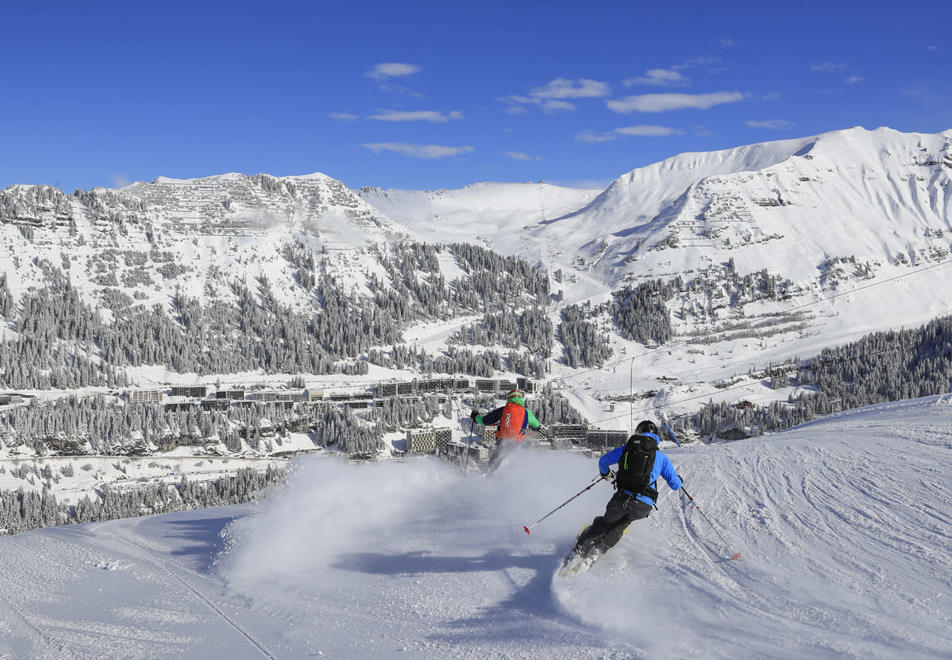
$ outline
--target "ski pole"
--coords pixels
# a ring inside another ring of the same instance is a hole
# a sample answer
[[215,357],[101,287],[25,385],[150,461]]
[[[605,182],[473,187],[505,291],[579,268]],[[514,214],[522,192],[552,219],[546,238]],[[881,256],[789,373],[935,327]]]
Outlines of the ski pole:
[[590,484],[544,516],[528,526],[524,525],[524,529],[527,534],[530,534],[531,529],[578,497],[596,485],[600,481],[604,479],[600,476],[597,476]]
[[[681,490],[712,528],[725,544],[730,553],[730,544],[718,530],[717,528],[696,503],[691,495],[684,488],[682,483]],[[741,552],[732,553],[730,558],[733,560],[739,560],[741,557]]]
[[662,418],[662,422],[665,427],[670,435],[673,441],[681,448],[681,443],[677,439],[673,431],[666,421]]
[[469,455],[472,443],[472,439],[474,434],[474,421],[471,417],[471,430],[470,435],[465,452],[465,456],[463,470],[465,474],[468,466],[468,455]]

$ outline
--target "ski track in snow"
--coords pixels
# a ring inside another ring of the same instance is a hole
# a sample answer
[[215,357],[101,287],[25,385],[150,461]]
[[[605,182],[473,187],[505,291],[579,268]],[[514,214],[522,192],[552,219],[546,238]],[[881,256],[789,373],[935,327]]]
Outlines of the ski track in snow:
[[684,497],[661,484],[659,510],[633,526],[621,542],[588,572],[561,579],[553,574],[579,529],[602,511],[611,489],[600,484],[525,534],[521,527],[551,510],[591,480],[596,461],[574,453],[522,450],[493,475],[464,474],[434,458],[360,465],[318,456],[299,460],[289,483],[260,504],[43,530],[0,539],[0,658],[200,657],[469,658],[939,658],[952,656],[952,404],[952,396],[943,396],[843,413],[781,434],[728,444],[666,449],[707,520]]

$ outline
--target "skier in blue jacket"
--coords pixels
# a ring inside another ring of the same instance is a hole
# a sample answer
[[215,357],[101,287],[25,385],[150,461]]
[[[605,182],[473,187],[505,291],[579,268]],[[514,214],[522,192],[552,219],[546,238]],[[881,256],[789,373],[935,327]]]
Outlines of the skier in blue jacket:
[[[586,557],[604,553],[618,542],[631,522],[645,518],[650,514],[658,496],[656,483],[659,476],[663,477],[672,490],[681,489],[682,482],[668,457],[658,449],[660,439],[656,425],[647,419],[639,423],[626,445],[618,447],[604,454],[599,460],[599,469],[602,477],[615,485],[616,490],[606,507],[604,515],[597,517],[579,536],[571,554]],[[612,472],[610,466],[618,464],[618,473]]]

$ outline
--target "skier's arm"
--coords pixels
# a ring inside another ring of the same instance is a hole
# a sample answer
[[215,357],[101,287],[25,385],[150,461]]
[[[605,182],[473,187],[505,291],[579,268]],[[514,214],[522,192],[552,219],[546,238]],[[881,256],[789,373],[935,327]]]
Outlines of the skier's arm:
[[624,446],[620,446],[604,454],[599,460],[599,470],[602,475],[608,474],[610,470],[610,465],[617,464],[621,457],[625,447]]
[[661,458],[661,469],[660,473],[672,490],[677,490],[681,488],[682,482],[669,459],[664,454],[659,452],[658,457]]
[[528,421],[528,426],[531,428],[536,429],[540,428],[541,424],[532,412],[527,409],[526,408],[526,412]]
[[476,423],[485,426],[497,425],[501,419],[501,416],[503,408],[497,408],[483,415],[477,415],[476,420],[475,418]]

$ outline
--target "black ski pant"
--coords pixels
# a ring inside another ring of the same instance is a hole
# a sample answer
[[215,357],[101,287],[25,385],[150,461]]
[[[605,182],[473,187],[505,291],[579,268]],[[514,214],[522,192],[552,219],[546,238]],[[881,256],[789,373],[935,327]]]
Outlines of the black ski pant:
[[653,507],[621,491],[617,491],[608,502],[604,515],[595,518],[593,522],[580,534],[573,550],[582,555],[596,548],[601,552],[605,552],[616,544],[621,538],[625,530],[631,522],[648,517]]

